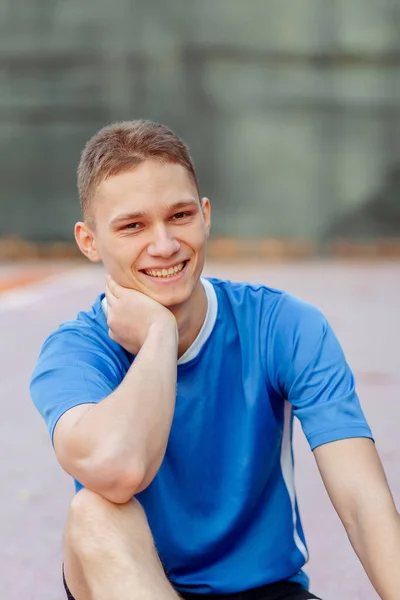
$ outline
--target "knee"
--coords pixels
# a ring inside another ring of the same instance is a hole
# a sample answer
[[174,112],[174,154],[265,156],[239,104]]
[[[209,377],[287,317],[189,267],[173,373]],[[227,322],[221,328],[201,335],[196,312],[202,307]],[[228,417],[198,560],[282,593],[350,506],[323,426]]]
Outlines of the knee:
[[87,525],[93,521],[99,519],[116,510],[118,506],[96,493],[88,489],[84,488],[75,494],[70,504],[69,517],[73,522],[77,522],[82,525]]
[[80,553],[86,550],[92,552],[96,548],[105,550],[108,545],[115,547],[116,543],[123,542],[127,534],[131,535],[138,531],[142,539],[151,537],[145,513],[138,501],[134,499],[125,504],[115,504],[88,489],[82,489],[74,497],[71,502],[65,535],[65,541],[75,552]]

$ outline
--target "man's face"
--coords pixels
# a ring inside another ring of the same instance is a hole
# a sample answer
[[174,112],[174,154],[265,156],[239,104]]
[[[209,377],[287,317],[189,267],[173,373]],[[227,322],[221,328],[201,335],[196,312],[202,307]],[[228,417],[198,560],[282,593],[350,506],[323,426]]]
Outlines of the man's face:
[[[167,307],[177,306],[189,299],[197,283],[204,265],[206,245],[210,224],[210,207],[208,199],[199,200],[197,189],[186,169],[179,164],[162,164],[152,160],[148,160],[132,170],[111,177],[101,183],[97,189],[92,208],[94,227],[92,238],[93,252],[86,255],[93,261],[102,260],[106,270],[119,285],[137,290],[146,294]],[[80,246],[78,233],[77,240]]]

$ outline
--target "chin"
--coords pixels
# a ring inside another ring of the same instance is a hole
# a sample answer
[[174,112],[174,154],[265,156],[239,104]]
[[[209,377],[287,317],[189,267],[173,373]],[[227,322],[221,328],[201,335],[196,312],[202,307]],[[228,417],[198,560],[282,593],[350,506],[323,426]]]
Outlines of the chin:
[[189,299],[190,295],[179,293],[181,294],[175,293],[177,294],[166,294],[164,295],[160,294],[156,296],[153,296],[154,299],[165,307],[168,308],[172,308],[183,304]]
[[167,290],[167,289],[158,291],[147,289],[145,293],[159,303],[168,308],[183,304],[191,297],[193,290],[188,288],[187,286],[178,286],[174,289]]

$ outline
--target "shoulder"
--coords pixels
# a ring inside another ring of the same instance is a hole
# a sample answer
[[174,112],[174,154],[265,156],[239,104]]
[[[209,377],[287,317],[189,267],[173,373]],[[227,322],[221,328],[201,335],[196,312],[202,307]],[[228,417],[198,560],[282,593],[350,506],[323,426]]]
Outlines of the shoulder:
[[326,319],[320,310],[315,306],[283,290],[256,283],[252,284],[245,282],[234,282],[227,280],[212,278],[207,278],[214,286],[218,299],[242,310],[247,308],[260,316],[262,325],[273,331],[281,331],[286,332],[291,329],[295,329],[299,327],[306,327],[311,324],[322,326]]
[[91,363],[100,361],[109,362],[123,351],[119,346],[109,338],[107,320],[101,305],[103,294],[100,294],[89,310],[79,312],[75,319],[62,322],[45,340],[40,351],[36,369],[40,368],[45,362],[48,369],[49,363],[56,364],[62,362],[67,363],[72,356],[75,362]]
[[122,380],[128,366],[129,359],[124,353],[123,349],[109,338],[106,318],[101,307],[101,297],[99,297],[90,310],[80,312],[75,319],[61,323],[59,327],[48,336],[41,349],[30,380],[30,394],[33,402],[47,424],[51,436],[60,417],[68,410],[80,404],[95,403],[113,391]]
[[266,303],[275,304],[284,293],[283,291],[257,283],[237,282],[229,280],[213,278],[205,278],[211,282],[217,294],[218,298],[234,304],[246,305],[253,306],[259,304]]
[[305,332],[309,334],[313,331],[318,331],[323,332],[327,325],[327,319],[320,309],[314,305],[284,291],[281,296],[273,312],[270,316],[270,323],[272,332],[286,336],[291,332],[294,334]]

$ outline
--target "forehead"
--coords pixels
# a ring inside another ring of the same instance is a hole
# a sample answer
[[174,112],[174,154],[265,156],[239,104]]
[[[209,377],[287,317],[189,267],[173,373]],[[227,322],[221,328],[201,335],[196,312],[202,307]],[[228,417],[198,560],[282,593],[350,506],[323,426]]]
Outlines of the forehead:
[[128,209],[135,210],[151,211],[153,209],[183,200],[198,200],[197,188],[189,172],[181,165],[168,163],[164,163],[148,160],[131,170],[109,177],[98,186],[95,196],[95,211],[103,213],[113,213]]

